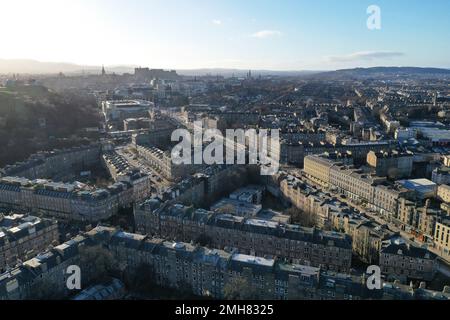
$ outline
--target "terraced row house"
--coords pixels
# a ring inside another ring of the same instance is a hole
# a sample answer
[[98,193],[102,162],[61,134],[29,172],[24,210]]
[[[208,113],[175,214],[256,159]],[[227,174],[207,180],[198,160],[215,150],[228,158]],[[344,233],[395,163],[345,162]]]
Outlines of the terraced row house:
[[46,252],[42,253],[11,270],[0,275],[0,300],[23,299],[34,299],[41,293],[37,289],[44,286],[66,297],[74,295],[79,291],[69,291],[66,286],[68,265],[79,265],[82,271],[82,287],[89,286],[89,280],[93,280],[91,269],[84,269],[82,256],[84,248],[101,245],[112,254],[114,263],[124,272],[133,272],[140,267],[145,267],[152,273],[155,283],[164,287],[176,289],[187,289],[195,295],[222,299],[231,297],[237,280],[246,285],[238,290],[245,290],[247,296],[265,300],[282,299],[298,300],[303,299],[355,300],[373,298],[377,299],[399,297],[403,299],[430,299],[449,300],[450,296],[448,288],[441,292],[426,290],[423,286],[418,289],[414,289],[395,283],[384,283],[381,290],[368,291],[364,274],[354,276],[326,271],[320,268],[288,263],[270,258],[259,257],[196,246],[187,243],[167,241],[162,239],[127,233],[112,228],[98,227]]
[[120,207],[131,205],[134,195],[132,185],[120,182],[112,185],[104,189],[99,189],[78,183],[58,183],[46,180],[30,180],[22,178],[12,177],[4,177],[0,179],[0,206],[12,210],[43,214],[46,216],[66,221],[74,220],[79,221],[96,222],[108,219],[116,213]]
[[315,182],[345,195],[355,201],[366,203],[372,209],[382,214],[389,219],[398,217],[399,203],[401,198],[408,199],[414,197],[414,192],[399,185],[388,184],[386,178],[363,172],[362,170],[347,166],[340,162],[336,162],[324,155],[305,156],[305,163],[304,172],[306,176]]
[[307,264],[341,272],[350,271],[352,254],[352,247],[351,238],[345,234],[318,230],[313,228],[304,228],[299,226],[258,219],[248,219],[228,214],[215,213],[201,209],[196,210],[179,204],[169,205],[153,199],[135,207],[135,217],[136,229],[144,233],[182,241],[193,241],[198,242],[205,238],[209,245],[215,248],[236,248],[247,254],[262,256],[280,257],[302,264]]
[[438,264],[436,255],[428,250],[411,245],[398,238],[389,240],[383,243],[380,255],[380,265],[382,272],[388,275],[388,277],[404,281],[411,280],[422,280],[431,281],[437,271]]
[[330,194],[322,191],[306,183],[298,177],[289,175],[282,178],[280,185],[280,190],[284,199],[303,212],[313,215],[316,225],[323,229],[330,229],[342,232],[352,237],[352,245],[353,253],[359,256],[360,259],[368,263],[378,263],[380,249],[382,241],[386,240],[394,236],[394,233],[362,216],[346,204],[341,202]]
[[56,221],[51,219],[39,218],[31,215],[13,214],[5,215],[0,213],[0,271],[8,267],[14,267],[19,260],[23,261],[46,249],[49,245],[53,244],[59,240],[58,226]]
[[33,155],[25,161],[6,166],[0,170],[0,176],[15,176],[30,179],[32,180],[37,179],[53,178],[59,175],[67,175],[73,173],[77,173],[93,165],[97,164],[100,158],[102,149],[101,144],[91,144],[91,145],[76,147],[68,149],[56,150],[45,152],[40,152]]
[[[116,214],[119,208],[131,206],[134,201],[140,201],[148,197],[151,193],[150,177],[139,170],[129,167],[125,170],[118,172],[121,165],[116,158],[112,157],[108,154],[103,155],[102,144],[92,144],[91,145],[39,153],[32,156],[26,161],[7,166],[0,171],[0,208],[35,213],[41,213],[47,216],[67,221],[71,220],[95,222],[107,219]],[[78,182],[68,183],[54,182],[71,180],[85,170],[100,163],[102,156],[105,163],[109,163],[108,169],[116,182],[105,188],[99,188]]]

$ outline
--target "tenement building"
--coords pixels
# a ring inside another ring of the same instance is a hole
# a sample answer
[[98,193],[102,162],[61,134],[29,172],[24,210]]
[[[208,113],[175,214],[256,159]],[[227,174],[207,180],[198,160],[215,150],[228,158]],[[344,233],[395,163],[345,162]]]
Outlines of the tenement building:
[[420,248],[406,243],[400,239],[386,241],[382,246],[380,254],[380,265],[382,273],[390,277],[404,281],[409,280],[421,280],[432,281],[437,270],[437,256],[426,249]]
[[383,215],[388,221],[394,218],[394,219],[398,218],[399,207],[400,205],[399,203],[400,199],[413,199],[415,193],[397,184],[382,183],[378,185],[374,188],[374,197],[373,202],[368,206],[377,212]]
[[353,199],[373,203],[374,195],[374,186],[385,181],[386,179],[346,165],[341,162],[337,162],[326,155],[305,156],[305,163],[304,172],[306,176],[314,182],[333,189],[345,194]]
[[330,184],[338,189],[336,190],[343,193],[353,200],[369,203],[373,203],[374,200],[375,186],[385,181],[387,179],[366,173],[361,170],[341,165],[336,165],[331,168],[330,173]]
[[3,270],[7,267],[14,267],[19,259],[24,261],[32,257],[38,253],[45,250],[48,246],[57,242],[59,238],[57,221],[43,218],[39,218],[31,215],[13,214],[8,215],[0,214],[0,270]]
[[168,188],[162,190],[158,193],[158,197],[164,201],[170,201],[173,203],[182,203],[188,205],[193,205],[197,207],[204,206],[208,203],[211,205],[213,200],[217,199],[225,193],[228,193],[238,188],[248,184],[249,176],[255,168],[250,165],[217,165],[206,167],[202,172],[193,175]]
[[182,241],[199,241],[205,238],[211,246],[217,248],[236,248],[247,254],[262,256],[275,256],[288,259],[297,263],[311,265],[341,272],[349,271],[351,265],[352,249],[351,238],[345,234],[318,230],[314,228],[304,228],[297,225],[284,224],[276,222],[257,219],[248,219],[228,214],[215,213],[201,209],[197,210],[180,205],[158,205],[153,199],[135,207],[135,221],[137,230],[142,230],[147,234],[156,235],[164,238]]
[[[0,178],[0,207],[10,210],[40,214],[67,221],[72,220],[96,222],[108,219],[116,213],[120,207],[130,206],[133,202],[142,200],[150,196],[151,192],[150,176],[137,169],[133,168],[121,157],[113,152],[102,154],[102,149],[100,145],[89,146],[35,155],[25,164],[20,163],[5,168],[4,173],[14,173],[19,176],[4,176]],[[116,182],[104,188],[98,188],[94,186],[78,182],[65,183],[43,178],[47,176],[51,176],[66,181],[62,176],[73,178],[81,173],[76,170],[81,170],[90,166],[100,164],[102,159],[105,167]]]
[[108,171],[113,179],[118,183],[123,183],[128,185],[132,190],[132,197],[131,202],[139,201],[143,200],[151,195],[151,180],[149,175],[138,168],[131,166],[125,158],[113,151],[103,154],[102,158],[104,166]]
[[450,259],[450,219],[444,219],[440,222],[437,222],[435,231],[434,240],[435,247],[439,250],[442,255],[448,259],[449,257]]
[[[31,299],[39,298],[39,288],[44,284],[61,297],[69,297],[72,293],[68,291],[66,284],[67,276],[65,271],[69,265],[75,264],[86,270],[82,256],[85,248],[101,245],[111,253],[115,264],[120,265],[124,274],[133,274],[139,268],[147,268],[153,276],[155,283],[163,287],[177,289],[186,288],[195,295],[219,299],[231,298],[230,294],[237,281],[247,284],[249,292],[254,299],[277,300],[347,300],[396,298],[409,299],[450,299],[449,291],[437,292],[422,288],[414,289],[398,284],[384,283],[381,290],[367,290],[366,277],[332,272],[309,266],[289,263],[269,257],[261,257],[192,245],[188,243],[176,242],[134,234],[126,233],[116,229],[100,226],[48,251],[42,253],[11,270],[0,275],[0,300]],[[92,277],[92,270],[88,268],[87,272],[83,273],[82,286],[87,285]]]
[[319,156],[309,156],[305,158],[305,165],[304,172],[306,177],[315,183],[326,186],[330,189],[344,194],[353,200],[367,203],[370,209],[380,213],[385,216],[388,220],[398,218],[400,214],[400,203],[402,199],[413,199],[417,196],[413,189],[409,189],[398,183],[394,184],[388,182],[386,178],[369,173],[345,165],[340,162],[336,162],[325,156]]
[[450,186],[445,184],[443,185],[438,185],[437,198],[446,203],[450,203]]
[[370,151],[367,156],[367,164],[373,168],[377,176],[386,176],[392,179],[406,178],[410,177],[412,172],[413,166],[413,160],[414,156],[412,152],[401,152],[394,150],[389,152],[383,151],[378,152]]
[[[88,243],[90,239],[80,235],[69,241],[53,248],[50,250],[40,252],[32,258],[24,262],[0,275],[0,300],[49,299],[49,296],[54,296],[60,299],[68,296],[73,293],[67,287],[67,268],[72,265],[76,265],[81,266],[80,250]],[[82,283],[88,283],[91,278],[90,268],[82,268],[83,272]]]
[[30,156],[30,158],[23,162],[18,162],[12,165],[8,165],[2,169],[0,169],[0,176],[15,176],[30,179],[54,178],[57,176],[66,176],[79,173],[83,170],[97,164],[101,155],[101,144],[92,144],[92,145],[70,148],[72,149],[55,150],[47,152],[40,152]]
[[323,156],[306,156],[304,159],[304,171],[313,181],[326,187],[330,186],[330,169],[337,163],[332,159],[327,158],[329,157]]
[[[325,153],[339,153],[343,154],[347,153],[351,154],[354,162],[362,163],[366,161],[367,155],[370,151],[381,151],[386,149],[390,149],[391,143],[388,141],[367,142],[331,144],[326,142],[315,143],[311,142],[304,142],[294,143],[282,141],[281,146],[281,151],[285,148],[284,144],[288,144],[288,155],[290,154],[294,157],[285,156],[284,154],[282,158],[286,158],[288,162],[292,162],[302,167],[304,163],[304,158],[311,155],[319,155]],[[283,151],[283,154],[287,153]]]
[[201,165],[189,164],[176,164],[172,161],[172,157],[170,151],[164,151],[156,147],[152,146],[146,146],[136,145],[136,148],[139,155],[144,161],[147,164],[162,174],[166,178],[170,180],[177,180],[182,179],[189,176],[194,173],[199,171],[205,166]]
[[357,213],[346,204],[319,190],[307,184],[297,177],[287,176],[281,181],[280,186],[283,198],[302,211],[313,216],[315,221],[315,225],[321,228],[332,229],[346,234],[352,237],[352,245],[353,253],[359,256],[360,259],[368,263],[378,263],[380,249],[382,241],[389,239],[395,235],[386,228],[375,223]]
[[[113,185],[105,189],[98,189],[77,183],[58,183],[47,180],[30,180],[22,178],[12,177],[4,177],[0,179],[0,206],[13,210],[35,213],[41,213],[47,216],[67,221],[74,220],[83,221],[96,222],[108,219],[118,211],[120,202],[127,198],[127,186],[123,184],[119,189],[117,185]],[[131,197],[128,201],[132,201]]]
[[150,112],[150,120],[149,124],[148,129],[142,132],[138,133],[132,135],[132,143],[135,145],[141,145],[154,146],[159,148],[163,148],[171,143],[171,136],[174,131],[180,126],[174,123],[170,118],[158,112],[152,111],[154,112]]

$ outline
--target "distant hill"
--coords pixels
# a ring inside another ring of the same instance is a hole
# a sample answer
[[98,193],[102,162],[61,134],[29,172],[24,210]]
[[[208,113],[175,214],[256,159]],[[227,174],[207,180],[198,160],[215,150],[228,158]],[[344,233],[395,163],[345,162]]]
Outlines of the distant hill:
[[[236,77],[245,77],[249,70],[239,69],[217,68],[204,68],[202,69],[178,70],[177,71],[180,75],[191,76],[216,75],[227,77],[235,76]],[[316,74],[322,71],[310,71],[306,70],[292,71],[263,70],[251,70],[252,76],[257,77],[260,75],[263,76],[270,76],[268,75],[277,76],[295,77]]]
[[[46,62],[24,59],[0,59],[0,74],[12,74],[16,73],[23,74],[56,74],[61,72],[67,74],[79,74],[83,73],[98,74],[101,72],[102,66],[95,66],[79,65],[71,63]],[[235,76],[240,77],[246,76],[248,70],[238,69],[216,68],[204,68],[202,69],[193,69],[177,70],[178,74],[188,76],[219,75],[227,77]],[[300,76],[318,73],[318,71],[287,71],[265,70],[252,70],[253,76],[266,75],[291,76]],[[134,68],[139,66],[129,65],[122,66],[105,66],[106,72],[119,74],[128,73],[134,73]]]
[[[0,59],[0,74],[12,74],[16,73],[25,74],[56,74],[61,72],[68,74],[80,74],[83,72],[97,74],[101,72],[102,66],[95,66],[79,65],[70,63],[48,62],[43,62],[34,60],[22,59]],[[134,73],[134,66],[109,66],[105,67],[108,73],[115,73],[119,74],[128,73]]]
[[373,67],[371,68],[363,68],[345,69],[320,73],[313,75],[314,78],[327,79],[340,79],[363,78],[393,77],[416,76],[450,76],[450,69],[436,68],[405,67]]
[[99,127],[99,117],[97,104],[95,98],[73,91],[59,93],[53,92],[42,86],[29,86],[17,85],[4,88],[0,88],[0,166],[24,159],[34,152],[41,150],[48,150],[77,144],[82,137],[84,128]]
[[[390,76],[427,76],[432,75],[437,76],[450,75],[450,69],[409,67],[375,67],[371,68],[365,68],[345,69],[325,72],[321,71],[296,70],[290,71],[266,70],[252,70],[253,77],[271,75],[275,76],[296,77],[304,77],[322,79],[374,78]],[[0,74],[11,74],[15,73],[26,74],[56,74],[60,72],[70,75],[83,73],[92,74],[99,74],[103,66],[95,66],[79,65],[71,63],[46,62],[24,59],[0,59]],[[239,77],[245,77],[249,70],[228,68],[200,68],[198,69],[177,69],[178,74],[188,76],[218,75],[228,77],[234,76]],[[129,73],[134,73],[134,68],[139,66],[130,65],[105,66],[107,73],[114,73],[118,74]]]

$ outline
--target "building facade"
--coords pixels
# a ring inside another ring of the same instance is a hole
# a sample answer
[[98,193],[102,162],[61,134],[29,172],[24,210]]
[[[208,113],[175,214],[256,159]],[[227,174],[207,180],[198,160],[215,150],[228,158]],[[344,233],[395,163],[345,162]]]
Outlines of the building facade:
[[380,254],[380,265],[382,273],[387,275],[390,277],[404,281],[411,280],[422,280],[431,281],[434,277],[437,266],[436,255],[425,249],[413,246],[397,240],[389,241],[383,244]]
[[15,214],[9,215],[0,214],[0,270],[3,270],[7,267],[14,267],[19,260],[24,261],[40,252],[45,250],[49,245],[53,244],[59,240],[59,235],[57,222],[53,220],[26,215]]
[[152,200],[151,204],[144,204],[135,207],[135,215],[136,229],[142,230],[147,234],[156,235],[164,238],[182,241],[200,241],[201,237],[208,240],[209,244],[215,248],[237,248],[243,253],[260,256],[275,256],[282,257],[301,264],[308,264],[342,272],[348,271],[351,265],[351,238],[344,234],[300,227],[296,225],[291,225],[257,219],[248,219],[227,214],[215,213],[203,210],[198,210],[180,205],[174,205],[160,208]]

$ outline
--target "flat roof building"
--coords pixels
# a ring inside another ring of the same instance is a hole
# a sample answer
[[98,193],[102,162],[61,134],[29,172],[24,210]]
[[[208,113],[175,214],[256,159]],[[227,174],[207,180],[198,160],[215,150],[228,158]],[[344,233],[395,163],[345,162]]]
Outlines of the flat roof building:
[[415,179],[411,180],[402,180],[397,182],[404,187],[404,188],[415,191],[418,197],[421,199],[431,198],[436,196],[437,194],[437,184],[427,179]]

